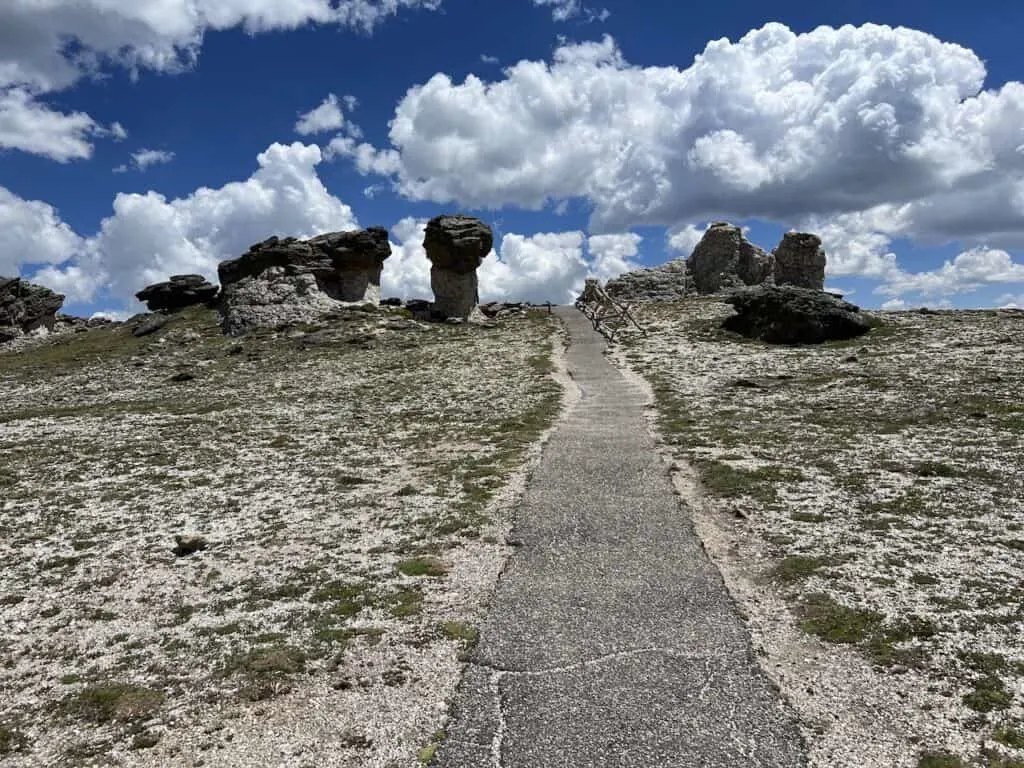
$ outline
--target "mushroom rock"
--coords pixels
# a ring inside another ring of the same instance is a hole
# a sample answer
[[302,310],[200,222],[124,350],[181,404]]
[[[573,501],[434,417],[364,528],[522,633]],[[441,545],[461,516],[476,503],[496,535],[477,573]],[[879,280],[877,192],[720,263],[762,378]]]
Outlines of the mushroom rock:
[[257,326],[276,326],[284,323],[311,322],[348,304],[378,304],[380,300],[380,279],[384,261],[391,253],[387,231],[379,226],[367,229],[323,234],[306,240],[272,237],[253,246],[239,258],[222,262],[217,269],[222,288],[221,303],[225,332],[235,335]]
[[426,254],[431,263],[431,285],[435,298],[433,310],[436,314],[452,318],[468,318],[478,303],[478,283],[477,270],[493,245],[493,234],[490,227],[477,218],[460,215],[443,215],[431,219],[427,224],[424,241]]
[[194,305],[211,303],[216,297],[219,290],[217,286],[210,283],[201,275],[172,275],[168,281],[147,286],[135,295],[138,300],[145,303],[150,311],[168,310],[173,311]]

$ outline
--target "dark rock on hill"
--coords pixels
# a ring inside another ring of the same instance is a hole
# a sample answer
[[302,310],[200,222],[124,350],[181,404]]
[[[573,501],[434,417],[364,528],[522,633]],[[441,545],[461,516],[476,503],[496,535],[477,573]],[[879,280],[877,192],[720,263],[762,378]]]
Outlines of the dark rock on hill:
[[199,304],[208,304],[214,301],[220,288],[208,282],[202,275],[189,274],[171,276],[168,281],[150,285],[135,294],[138,300],[145,303],[150,311],[168,310],[173,311]]
[[789,286],[759,286],[737,291],[724,300],[738,311],[724,321],[723,327],[747,337],[775,344],[817,344],[825,341],[849,339],[865,334],[870,330],[870,325],[860,313],[859,307],[826,292]]
[[56,321],[56,314],[63,304],[65,297],[46,288],[21,279],[0,277],[0,344],[41,328],[52,330]]

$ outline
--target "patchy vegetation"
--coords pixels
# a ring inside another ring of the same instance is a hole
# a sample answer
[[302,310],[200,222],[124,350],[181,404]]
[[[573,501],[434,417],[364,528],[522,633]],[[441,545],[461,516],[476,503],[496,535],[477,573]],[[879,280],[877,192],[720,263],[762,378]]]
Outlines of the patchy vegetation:
[[[1015,311],[877,313],[870,335],[848,342],[799,347],[769,346],[737,337],[719,327],[731,308],[709,297],[644,306],[639,315],[649,334],[628,336],[615,356],[649,381],[656,400],[655,422],[670,452],[693,468],[707,503],[697,520],[722,545],[714,556],[744,596],[766,589],[789,605],[789,624],[821,640],[824,654],[853,648],[872,666],[875,690],[902,690],[908,715],[925,732],[905,734],[899,757],[889,764],[910,766],[1011,765],[1024,761],[1024,743],[1015,739],[1024,721],[1024,559],[1024,453],[1024,313]],[[785,680],[781,686],[801,708],[807,681]],[[817,722],[808,728],[812,745],[830,732],[831,724]],[[754,641],[770,642],[770,618],[762,636]],[[930,742],[941,748],[922,751],[914,744]],[[827,712],[827,704],[815,704],[806,711]],[[879,721],[879,732],[896,726]]]
[[136,339],[125,326],[97,328],[0,353],[0,525],[3,529],[0,607],[4,619],[0,754],[10,766],[195,765],[243,766],[302,755],[303,764],[384,765],[397,760],[414,763],[441,724],[444,700],[450,693],[506,551],[503,544],[512,487],[559,408],[561,389],[550,376],[554,319],[542,314],[483,327],[417,323],[400,312],[345,311],[322,325],[260,331],[235,340],[223,337],[210,310],[192,307],[153,334]]

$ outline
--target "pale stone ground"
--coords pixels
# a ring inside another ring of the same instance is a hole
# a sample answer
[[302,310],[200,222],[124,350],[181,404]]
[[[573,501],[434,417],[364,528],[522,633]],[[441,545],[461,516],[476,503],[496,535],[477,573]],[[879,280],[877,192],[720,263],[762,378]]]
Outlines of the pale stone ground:
[[[391,768],[420,765],[445,722],[446,705],[507,551],[508,513],[557,411],[562,389],[552,377],[551,349],[560,332],[548,316],[506,320],[496,327],[427,325],[390,313],[348,313],[328,326],[226,339],[215,329],[213,312],[192,310],[156,334],[137,341],[122,327],[20,344],[20,351],[0,354],[0,618],[0,761],[12,766],[349,766]],[[179,558],[172,551],[177,534],[200,534],[210,542],[205,550]],[[170,377],[185,370],[196,378],[177,382]]]
[[652,390],[651,424],[661,432],[674,465],[677,489],[693,506],[697,530],[747,618],[764,666],[801,717],[815,766],[955,768],[966,765],[1005,768],[1024,766],[1024,429],[1024,312],[878,313],[887,326],[858,341],[815,347],[770,347],[719,331],[718,324],[732,309],[715,300],[697,299],[680,303],[647,305],[638,312],[649,336],[632,335],[611,355],[621,366],[645,377]]

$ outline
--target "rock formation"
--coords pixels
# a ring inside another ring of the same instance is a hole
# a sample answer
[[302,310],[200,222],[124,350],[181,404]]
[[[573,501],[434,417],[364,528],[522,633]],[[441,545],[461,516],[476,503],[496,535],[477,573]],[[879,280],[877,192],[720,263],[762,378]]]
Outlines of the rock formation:
[[150,311],[175,311],[192,305],[210,303],[216,298],[219,289],[200,275],[191,274],[171,276],[168,281],[149,285],[135,295],[138,300],[145,303]]
[[774,257],[745,239],[739,227],[723,222],[715,222],[708,229],[686,262],[692,277],[696,292],[704,294],[716,293],[722,289],[762,284],[771,281],[774,270]]
[[236,335],[258,326],[275,326],[286,323],[312,322],[346,304],[359,303],[378,305],[380,298],[380,277],[384,261],[391,252],[386,230],[378,226],[363,230],[329,233],[306,240],[272,237],[253,246],[239,258],[222,262],[218,267],[225,332]]
[[443,215],[430,220],[426,228],[424,243],[426,254],[431,263],[431,287],[435,296],[433,312],[446,317],[467,319],[478,303],[478,280],[476,271],[493,246],[493,236],[491,228],[477,218],[459,215]]
[[627,302],[638,301],[676,301],[694,292],[693,281],[687,270],[687,265],[684,259],[678,258],[656,267],[641,269],[626,273],[607,282],[605,289],[610,296],[618,300]]
[[792,285],[797,287],[821,290],[824,285],[826,258],[825,253],[821,246],[821,239],[815,234],[796,232],[787,232],[777,247],[773,250],[774,260],[774,281],[776,285]]
[[31,283],[21,279],[0,277],[0,344],[41,328],[52,330],[56,321],[56,314],[63,304],[64,296],[42,286]]
[[789,286],[759,286],[737,291],[724,300],[736,308],[737,314],[728,317],[722,325],[726,329],[773,344],[815,344],[830,340],[839,340],[852,338],[868,333],[870,326],[864,317],[859,314],[859,307],[823,291]]

